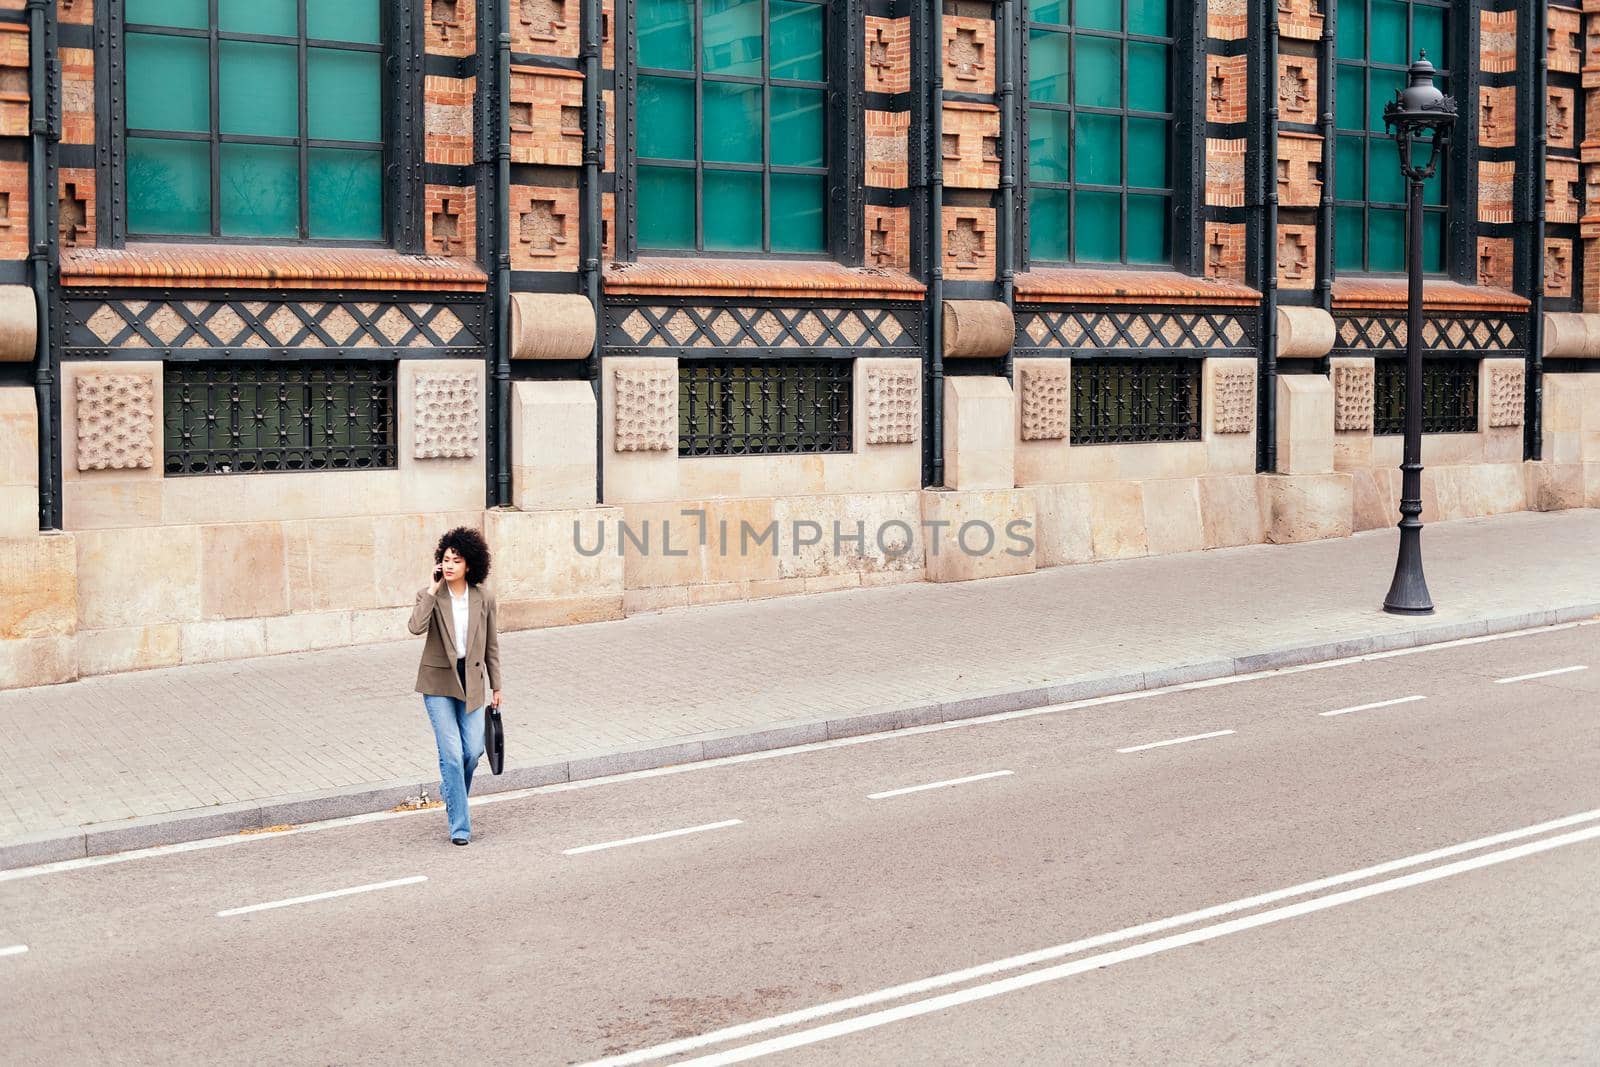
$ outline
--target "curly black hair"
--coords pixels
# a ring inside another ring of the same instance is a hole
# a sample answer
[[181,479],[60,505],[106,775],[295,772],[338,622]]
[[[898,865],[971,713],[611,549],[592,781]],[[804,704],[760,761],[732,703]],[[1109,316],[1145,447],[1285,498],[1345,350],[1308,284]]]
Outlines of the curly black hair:
[[434,556],[436,565],[440,564],[446,549],[452,549],[465,560],[467,568],[466,579],[469,585],[479,584],[489,576],[491,562],[491,552],[482,534],[478,529],[462,526],[446,532],[439,540]]

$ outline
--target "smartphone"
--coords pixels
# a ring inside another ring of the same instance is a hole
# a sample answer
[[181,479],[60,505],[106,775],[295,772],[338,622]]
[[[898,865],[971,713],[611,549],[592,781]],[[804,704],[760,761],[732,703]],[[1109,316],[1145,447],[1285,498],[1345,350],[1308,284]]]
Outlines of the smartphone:
[[438,583],[442,578],[442,568],[436,567],[433,573],[433,581]]

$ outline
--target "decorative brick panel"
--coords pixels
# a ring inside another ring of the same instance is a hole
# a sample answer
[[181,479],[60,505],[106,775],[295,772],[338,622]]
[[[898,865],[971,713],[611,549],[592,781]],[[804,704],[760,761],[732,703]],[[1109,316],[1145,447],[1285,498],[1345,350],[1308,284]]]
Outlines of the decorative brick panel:
[[476,50],[476,0],[425,0],[426,36],[426,51],[433,54],[462,57],[472,55]]
[[866,148],[866,185],[882,188],[905,188],[908,183],[907,157],[910,114],[906,112],[893,113],[869,110],[865,112]]
[[1253,432],[1255,425],[1255,395],[1256,375],[1253,369],[1229,370],[1219,370],[1215,375],[1213,390],[1213,431],[1218,434],[1238,434]]
[[946,102],[944,106],[941,153],[944,161],[944,176],[947,187],[998,189],[1000,161],[999,146],[1000,117],[998,108],[991,105],[954,102]]
[[1317,41],[1322,35],[1323,26],[1322,5],[1331,0],[1277,0],[1279,27],[1281,37]]
[[95,172],[91,169],[62,168],[59,172],[58,231],[62,247],[93,247],[96,242],[96,190]]
[[916,441],[920,422],[920,374],[915,368],[890,367],[878,365],[868,367],[866,386],[866,418],[867,444],[902,444]]
[[1290,289],[1310,289],[1314,287],[1316,276],[1316,227],[1311,225],[1280,225],[1278,229],[1278,276],[1280,287]]
[[514,269],[534,271],[575,271],[579,267],[578,244],[579,209],[577,188],[573,187],[559,188],[513,186],[510,193],[512,215],[510,228],[512,265]]
[[867,49],[865,83],[867,91],[888,94],[907,93],[910,89],[910,18],[887,19],[868,15],[866,19],[866,43]]
[[579,73],[552,69],[513,67],[511,77],[510,127],[512,160],[519,163],[574,167],[582,165],[583,135],[583,77]]
[[473,160],[473,98],[476,79],[460,79],[428,75],[424,81],[426,145],[426,160],[430,163],[460,166],[470,165]]
[[1583,241],[1584,259],[1584,268],[1582,286],[1582,310],[1587,313],[1600,312],[1600,240],[1591,239]]
[[0,136],[26,137],[30,131],[29,34],[27,27],[19,24],[0,23]]
[[614,370],[613,445],[616,452],[651,451],[669,451],[676,448],[678,383],[676,371],[665,369],[638,368]]
[[1508,238],[1479,237],[1478,242],[1477,269],[1478,284],[1491,287],[1512,288],[1513,282],[1514,242]]
[[1332,374],[1335,403],[1334,430],[1343,432],[1372,430],[1374,421],[1375,369],[1371,364],[1356,364],[1334,363]]
[[576,58],[579,50],[580,8],[577,0],[505,0],[510,6],[510,23],[513,52],[567,58]]
[[1242,138],[1226,140],[1207,139],[1206,164],[1206,204],[1213,206],[1239,207],[1244,205],[1246,140]]
[[1512,210],[1515,163],[1510,161],[1497,162],[1480,160],[1479,165],[1479,221],[1490,223],[1510,223],[1512,219]]
[[602,90],[601,101],[604,112],[604,140],[603,171],[615,173],[615,115],[614,90]]
[[1545,204],[1547,221],[1555,223],[1577,223],[1579,219],[1578,185],[1580,178],[1580,166],[1578,161],[1554,158],[1547,158],[1546,163],[1546,183]]
[[1019,361],[1021,393],[1021,436],[1023,440],[1060,440],[1066,438],[1069,430],[1069,369],[1059,364],[1034,365],[1031,361]]
[[25,259],[29,255],[28,166],[26,162],[0,162],[0,259]]
[[1568,73],[1580,73],[1584,43],[1582,37],[1582,16],[1579,11],[1552,6],[1548,9],[1548,63],[1550,71]]
[[426,247],[429,254],[443,256],[475,256],[477,247],[476,192],[475,188],[428,185],[426,189],[425,212]]
[[995,252],[994,243],[995,211],[989,208],[954,207],[946,205],[942,210],[942,220],[944,228],[943,257],[946,277],[963,280],[992,280],[995,276]]
[[869,204],[865,206],[865,263],[869,266],[882,268],[909,269],[910,263],[909,207],[885,207]]
[[601,10],[602,24],[602,69],[614,71],[616,67],[615,58],[615,0],[602,0]]
[[1517,118],[1515,86],[1481,86],[1479,104],[1480,109],[1478,139],[1481,146],[1491,148],[1506,148],[1515,146]]
[[1204,226],[1205,234],[1205,275],[1209,278],[1229,280],[1244,283],[1246,274],[1245,250],[1246,238],[1246,225],[1238,223],[1206,222]]
[[1291,55],[1279,55],[1279,113],[1282,121],[1314,125],[1318,120],[1318,64],[1316,58]]
[[1516,70],[1516,48],[1517,14],[1515,10],[1496,12],[1486,10],[1481,12],[1480,31],[1480,65],[1483,73],[1508,73]]
[[1545,245],[1545,296],[1553,298],[1569,298],[1572,294],[1573,242],[1566,239],[1547,239]]
[[1320,202],[1323,188],[1322,173],[1323,143],[1320,136],[1283,132],[1279,136],[1278,187],[1281,205],[1288,207],[1316,207]]
[[1246,0],[1210,0],[1207,9],[1208,26],[1207,31],[1210,37],[1221,40],[1242,40],[1248,35],[1248,12]]
[[1576,128],[1575,91],[1567,88],[1550,88],[1548,92],[1547,109],[1547,132],[1548,142],[1551,147],[1571,149],[1575,147]]
[[602,215],[602,244],[603,256],[609,259],[615,256],[615,193],[601,193]]
[[995,62],[995,25],[992,19],[945,15],[943,19],[944,47],[944,83],[946,90],[987,95],[995,92],[994,66]]
[[61,139],[64,144],[95,144],[95,131],[94,52],[88,49],[62,48],[60,52],[62,116]]
[[1492,366],[1488,368],[1489,386],[1489,427],[1495,428],[1519,427],[1523,425],[1525,408],[1525,368],[1521,366]]
[[1248,76],[1248,56],[1213,56],[1207,56],[1207,82],[1206,86],[1207,120],[1216,123],[1229,124],[1247,122],[1249,89]]
[[478,453],[481,391],[476,374],[418,372],[414,380],[413,457],[419,459],[475,457]]
[[93,0],[58,0],[58,21],[64,24],[93,25]]
[[154,382],[148,374],[82,374],[75,378],[77,433],[77,466],[79,470],[148,469],[154,465],[155,409]]

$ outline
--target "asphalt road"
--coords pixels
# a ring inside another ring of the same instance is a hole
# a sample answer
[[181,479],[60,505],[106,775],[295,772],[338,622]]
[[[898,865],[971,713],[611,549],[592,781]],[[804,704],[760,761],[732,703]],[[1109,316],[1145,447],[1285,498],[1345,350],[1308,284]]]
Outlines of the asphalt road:
[[441,811],[378,817],[0,874],[0,1057],[9,1063],[707,1062],[864,1063],[1600,1062],[1600,626],[1577,627],[867,738],[490,799],[475,807],[473,846],[450,847]]

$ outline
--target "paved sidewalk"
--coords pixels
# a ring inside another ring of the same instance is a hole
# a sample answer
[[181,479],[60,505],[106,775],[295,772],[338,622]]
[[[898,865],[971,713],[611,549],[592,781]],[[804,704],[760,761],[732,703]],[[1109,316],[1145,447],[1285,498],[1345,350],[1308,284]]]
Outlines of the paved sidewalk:
[[[867,710],[923,707],[922,721],[1152,684],[1185,667],[1196,677],[1537,622],[1600,609],[1600,510],[1436,523],[1424,535],[1428,575],[1439,613],[1425,620],[1392,617],[1378,611],[1394,565],[1394,530],[1295,546],[1262,546],[1051,569],[1027,576],[953,585],[918,584],[669,611],[608,623],[508,634],[502,640],[507,692],[508,774],[493,785],[525,785],[809,739],[916,719],[916,714],[860,719]],[[0,692],[0,848],[93,825],[224,805],[210,832],[309,815],[315,807],[262,805],[270,798],[343,792],[327,814],[381,807],[437,776],[431,734],[412,685],[417,653],[416,638],[385,644],[100,677],[66,685]],[[710,736],[725,740],[630,758],[616,753]],[[728,739],[796,722],[807,725],[752,741]],[[151,842],[134,834],[102,842],[99,852]],[[983,694],[1004,694],[954,709],[948,702]],[[374,782],[392,786],[389,795],[359,789]]]

